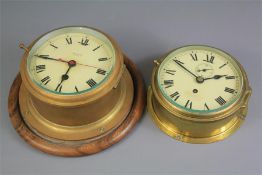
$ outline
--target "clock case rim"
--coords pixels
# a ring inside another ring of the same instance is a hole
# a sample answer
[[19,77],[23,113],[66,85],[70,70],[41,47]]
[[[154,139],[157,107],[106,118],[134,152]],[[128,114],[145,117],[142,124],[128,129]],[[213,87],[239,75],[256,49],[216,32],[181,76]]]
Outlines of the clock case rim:
[[[98,29],[92,27],[86,26],[62,26],[64,27],[57,28],[49,31],[41,35],[36,39],[31,42],[31,43],[26,49],[22,57],[22,60],[20,66],[20,72],[23,83],[30,93],[35,97],[41,101],[57,106],[70,107],[74,107],[89,103],[98,99],[110,92],[113,88],[117,87],[117,86],[124,71],[125,66],[124,64],[124,60],[120,46],[117,43],[111,36],[104,32]],[[84,93],[71,95],[67,95],[57,94],[46,91],[34,83],[31,79],[27,70],[27,59],[30,51],[35,44],[43,37],[51,32],[65,28],[72,28],[87,28],[93,30],[100,33],[106,37],[111,43],[113,48],[115,52],[115,64],[113,65],[113,69],[107,80],[98,87],[90,91]]]
[[[151,86],[153,94],[159,103],[168,111],[172,114],[178,117],[189,120],[198,121],[214,121],[223,119],[230,115],[234,114],[236,112],[247,103],[252,92],[247,76],[247,75],[242,65],[230,54],[218,48],[206,45],[197,45],[191,44],[193,45],[187,45],[179,47],[170,51],[166,54],[165,54],[158,59],[154,61],[155,65],[154,66],[152,75],[151,80]],[[168,55],[176,50],[180,49],[186,47],[187,47],[212,48],[224,53],[230,56],[239,68],[242,76],[242,89],[238,99],[230,105],[227,107],[219,111],[203,114],[190,112],[183,110],[175,105],[174,105],[167,100],[161,92],[161,91],[158,86],[157,77],[160,66],[163,61]]]

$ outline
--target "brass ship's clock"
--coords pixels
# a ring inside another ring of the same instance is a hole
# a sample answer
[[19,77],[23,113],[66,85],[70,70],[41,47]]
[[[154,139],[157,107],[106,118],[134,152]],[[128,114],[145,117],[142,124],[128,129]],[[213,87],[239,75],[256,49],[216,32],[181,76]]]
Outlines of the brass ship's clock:
[[238,128],[245,118],[247,111],[249,98],[251,94],[251,89],[248,82],[247,76],[242,66],[230,55],[225,52],[215,48],[207,46],[196,45],[192,45],[179,48],[174,50],[155,61],[155,66],[152,75],[152,83],[148,91],[148,109],[151,114],[154,121],[162,131],[180,141],[194,143],[209,143],[221,140],[232,134]]
[[[21,135],[31,144],[43,151],[53,154],[67,156],[75,156],[95,153],[106,148],[120,140],[132,127],[140,117],[142,113],[144,105],[144,101],[143,81],[134,64],[127,58],[123,54],[120,48],[114,40],[106,34],[94,28],[78,26],[73,26],[56,29],[41,36],[37,39],[28,47],[20,45],[25,51],[20,68],[20,75],[14,83],[11,89],[9,99],[10,116],[14,125]],[[17,128],[17,124],[13,114],[17,108],[20,119],[24,128]],[[34,138],[28,139],[29,136]],[[17,106],[13,102],[17,102]]]

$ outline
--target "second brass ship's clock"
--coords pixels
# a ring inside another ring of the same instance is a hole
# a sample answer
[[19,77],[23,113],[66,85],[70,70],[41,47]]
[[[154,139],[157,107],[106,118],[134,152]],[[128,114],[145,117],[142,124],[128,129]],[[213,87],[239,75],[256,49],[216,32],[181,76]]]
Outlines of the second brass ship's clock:
[[196,143],[209,143],[224,139],[239,127],[246,115],[249,96],[251,95],[251,91],[245,71],[239,63],[230,55],[218,49],[207,46],[193,45],[179,48],[172,51],[158,60],[155,60],[155,65],[152,76],[152,84],[148,91],[148,109],[151,114],[153,119],[160,129],[174,138],[185,142]]
[[67,156],[76,156],[90,154],[100,151],[117,142],[125,136],[141,116],[144,105],[144,87],[142,78],[135,66],[122,52],[120,48],[112,38],[106,34],[96,29],[82,26],[73,26],[56,29],[41,36],[32,43],[29,47],[21,46],[25,51],[20,68],[21,79],[19,75],[11,88],[9,99],[9,112],[14,126],[22,137],[32,145],[45,152],[58,155]]

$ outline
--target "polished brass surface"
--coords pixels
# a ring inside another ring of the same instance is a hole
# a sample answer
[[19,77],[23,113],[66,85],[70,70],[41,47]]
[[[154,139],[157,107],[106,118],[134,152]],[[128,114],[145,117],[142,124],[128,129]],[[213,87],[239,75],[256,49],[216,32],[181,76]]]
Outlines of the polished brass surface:
[[32,131],[44,137],[49,137],[50,139],[67,140],[85,140],[97,138],[111,132],[123,122],[131,109],[134,93],[133,81],[131,76],[124,64],[123,55],[119,47],[113,39],[103,32],[99,31],[107,37],[111,42],[114,48],[116,57],[116,62],[113,70],[109,78],[100,86],[92,91],[81,94],[73,95],[68,95],[68,96],[50,93],[40,88],[31,80],[27,70],[26,69],[26,65],[28,54],[33,46],[43,35],[34,41],[27,47],[20,43],[20,47],[25,50],[20,67],[20,72],[22,80],[22,83],[19,94],[19,101],[21,113],[25,122]]
[[248,82],[247,76],[242,66],[236,61],[236,62],[240,68],[243,77],[243,85],[241,94],[238,100],[228,107],[220,111],[212,113],[209,115],[199,115],[187,112],[178,108],[170,103],[161,93],[156,81],[157,77],[157,72],[162,61],[164,60],[165,56],[155,61],[155,65],[152,74],[151,85],[148,90],[148,94],[147,99],[148,110],[151,114],[153,120],[161,130],[170,136],[176,139],[184,142],[195,143],[209,143],[218,141],[224,139],[233,133],[242,123],[247,113],[248,108],[248,104],[249,98],[251,94],[251,89]]

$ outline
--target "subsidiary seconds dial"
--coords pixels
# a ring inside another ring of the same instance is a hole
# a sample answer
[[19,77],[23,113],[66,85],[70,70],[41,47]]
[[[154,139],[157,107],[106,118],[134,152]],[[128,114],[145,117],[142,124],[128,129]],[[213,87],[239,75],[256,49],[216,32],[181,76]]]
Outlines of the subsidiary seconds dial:
[[238,98],[242,91],[242,77],[240,69],[234,59],[226,53],[214,48],[205,46],[197,47],[191,47],[178,49],[168,54],[167,56],[161,64],[159,69],[157,79],[159,88],[166,99],[172,104],[181,109],[188,111],[188,112],[207,113],[219,111],[234,103]]
[[113,47],[107,38],[100,33],[88,28],[75,28],[73,27],[68,29],[54,31],[40,39],[31,50],[27,62],[27,67],[29,75],[34,82],[40,87],[52,93],[67,95],[84,93],[99,87],[110,75],[115,63],[115,55]]

